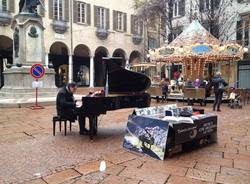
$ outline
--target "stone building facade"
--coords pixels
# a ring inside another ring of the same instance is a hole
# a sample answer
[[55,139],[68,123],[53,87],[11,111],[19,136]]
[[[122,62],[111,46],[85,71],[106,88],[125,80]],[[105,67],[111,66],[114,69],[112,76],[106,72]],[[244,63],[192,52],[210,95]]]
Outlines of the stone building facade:
[[[80,86],[102,86],[104,82],[102,57],[109,57],[114,56],[123,58],[123,67],[130,63],[135,62],[142,59],[142,53],[144,53],[143,28],[143,23],[135,14],[132,0],[119,0],[121,1],[109,0],[104,1],[100,0],[40,0],[42,5],[38,5],[38,13],[43,19],[43,23],[45,28],[44,32],[45,52],[45,63],[46,67],[54,67],[56,74],[55,78],[56,86],[60,87],[66,83],[74,81]],[[19,11],[19,1],[13,0],[0,0],[0,51],[1,87],[4,83],[2,73],[4,69],[13,65],[13,35],[14,31],[10,27],[14,17]]]

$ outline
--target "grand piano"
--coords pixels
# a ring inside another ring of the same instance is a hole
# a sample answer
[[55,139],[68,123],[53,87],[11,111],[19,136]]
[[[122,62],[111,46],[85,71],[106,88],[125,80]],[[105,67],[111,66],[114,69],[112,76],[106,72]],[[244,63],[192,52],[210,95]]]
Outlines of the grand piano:
[[[107,111],[115,110],[125,108],[140,107],[138,108],[146,107],[150,107],[150,95],[145,92],[151,85],[151,80],[144,74],[127,70],[121,67],[122,65],[122,58],[103,58],[104,66],[104,73],[105,85],[104,89],[105,93],[97,95],[88,95],[82,98],[82,106],[76,109],[80,117],[81,116],[85,124],[85,119],[88,118],[90,128],[89,133],[90,139],[93,139],[93,136],[97,134],[97,128],[98,116],[102,114],[106,114]],[[82,133],[84,127],[80,122],[80,133]]]

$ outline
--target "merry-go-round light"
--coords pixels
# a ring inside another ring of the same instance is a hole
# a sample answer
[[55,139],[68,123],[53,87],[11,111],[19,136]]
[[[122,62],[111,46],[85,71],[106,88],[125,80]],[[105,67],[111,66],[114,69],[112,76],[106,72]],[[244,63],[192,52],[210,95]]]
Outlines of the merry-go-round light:
[[248,52],[249,49],[246,47],[244,47],[243,50],[244,52]]

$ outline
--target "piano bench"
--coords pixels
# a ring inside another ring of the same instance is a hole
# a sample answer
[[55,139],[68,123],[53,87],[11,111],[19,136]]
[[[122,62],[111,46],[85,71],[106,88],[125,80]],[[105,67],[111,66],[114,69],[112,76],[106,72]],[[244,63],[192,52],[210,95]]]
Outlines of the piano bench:
[[61,118],[60,116],[56,115],[54,115],[53,118],[53,136],[55,136],[56,122],[59,122],[59,129],[61,133],[61,122],[64,122],[64,133],[66,137],[67,131],[67,121],[71,122],[70,123],[70,132],[72,128],[72,121],[69,120],[65,118]]

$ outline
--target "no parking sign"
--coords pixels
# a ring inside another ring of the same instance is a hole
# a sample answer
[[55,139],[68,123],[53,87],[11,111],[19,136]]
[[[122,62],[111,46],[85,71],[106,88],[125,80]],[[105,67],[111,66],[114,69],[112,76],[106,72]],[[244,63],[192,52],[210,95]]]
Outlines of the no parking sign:
[[43,86],[42,81],[38,81],[38,79],[42,78],[44,76],[45,72],[45,68],[40,64],[36,64],[32,65],[32,66],[30,70],[30,75],[37,80],[33,82],[32,85],[36,90],[36,98],[35,105],[30,108],[34,110],[37,109],[41,109],[45,107],[43,107],[38,105],[38,88]]
[[30,73],[33,78],[38,79],[43,77],[45,73],[45,68],[40,64],[36,64],[32,65],[32,66],[30,70]]

